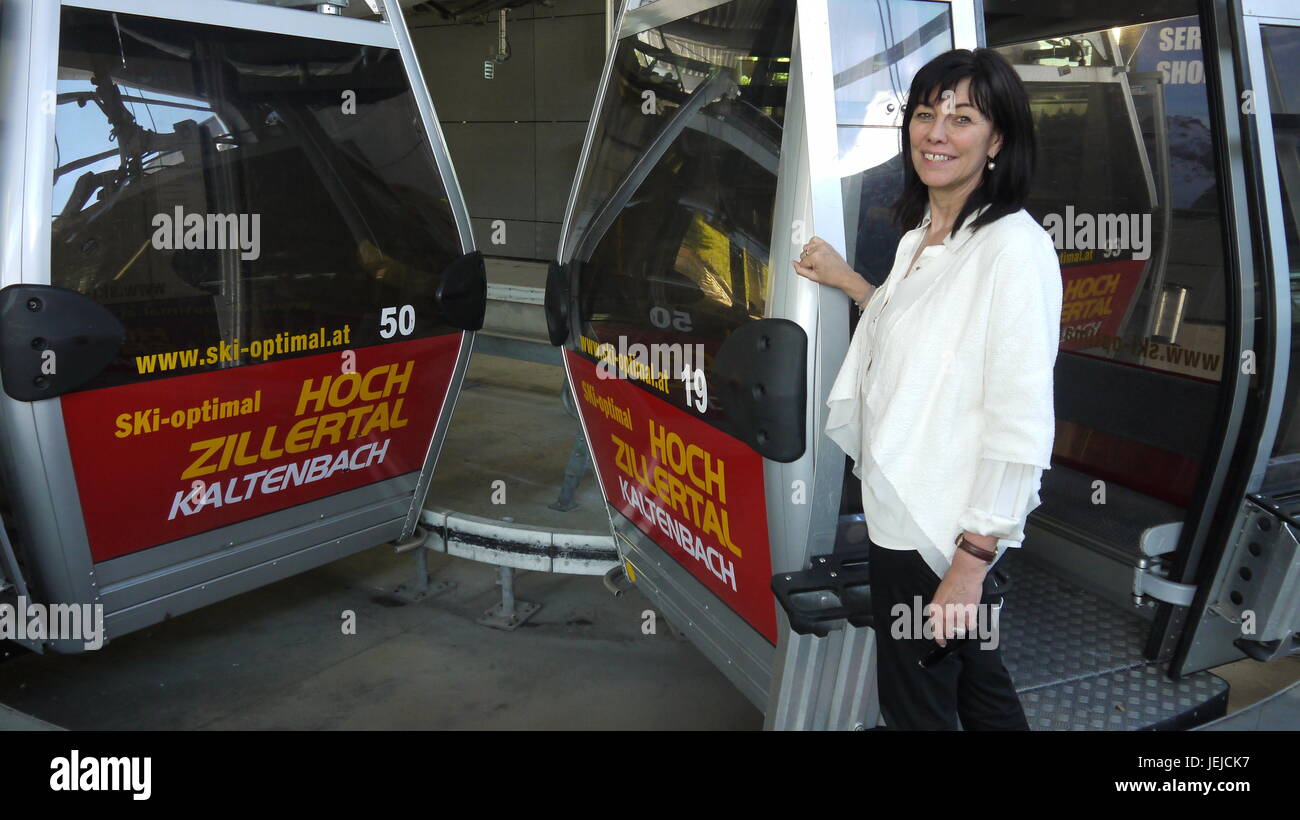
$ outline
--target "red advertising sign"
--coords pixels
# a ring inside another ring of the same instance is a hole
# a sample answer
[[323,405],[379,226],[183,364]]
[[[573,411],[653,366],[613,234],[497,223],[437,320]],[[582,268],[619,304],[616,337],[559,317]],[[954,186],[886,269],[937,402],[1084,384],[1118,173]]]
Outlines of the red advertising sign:
[[[1120,334],[1120,327],[1140,281],[1145,262],[1141,260],[1121,259],[1070,266],[1062,263],[1062,279],[1061,350],[1081,350],[1105,345]],[[1095,251],[1084,251],[1090,256]]]
[[458,333],[69,394],[60,399],[93,560],[102,561],[421,469],[445,397],[463,335]]
[[770,588],[772,574],[767,524],[762,458],[748,446],[626,380],[600,378],[595,364],[570,350],[566,352],[594,457],[609,503],[770,642],[777,642],[775,602]]

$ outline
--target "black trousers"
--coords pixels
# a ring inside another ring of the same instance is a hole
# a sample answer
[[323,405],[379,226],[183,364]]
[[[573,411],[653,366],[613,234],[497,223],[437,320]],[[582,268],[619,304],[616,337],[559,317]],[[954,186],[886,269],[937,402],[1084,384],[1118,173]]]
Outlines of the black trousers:
[[[923,605],[930,604],[941,580],[916,550],[890,550],[872,543],[870,550],[871,601],[877,641],[878,691],[883,717],[888,728],[906,730],[1029,730],[1028,724],[1010,676],[1002,661],[999,648],[982,648],[978,636],[966,640],[950,656],[925,670],[917,662],[937,647],[937,643],[911,629],[911,636],[894,637],[895,605],[905,604],[909,623],[916,623],[911,613],[918,595]],[[986,578],[982,604],[997,606],[1000,597],[990,594],[992,578]]]

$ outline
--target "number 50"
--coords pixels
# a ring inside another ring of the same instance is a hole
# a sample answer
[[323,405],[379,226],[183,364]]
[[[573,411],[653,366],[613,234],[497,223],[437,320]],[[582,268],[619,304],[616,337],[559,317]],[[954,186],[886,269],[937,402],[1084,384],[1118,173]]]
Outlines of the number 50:
[[399,308],[395,307],[386,307],[382,309],[380,319],[380,334],[382,338],[391,338],[397,334],[404,336],[410,335],[414,331],[415,321],[415,312],[412,305],[404,305]]

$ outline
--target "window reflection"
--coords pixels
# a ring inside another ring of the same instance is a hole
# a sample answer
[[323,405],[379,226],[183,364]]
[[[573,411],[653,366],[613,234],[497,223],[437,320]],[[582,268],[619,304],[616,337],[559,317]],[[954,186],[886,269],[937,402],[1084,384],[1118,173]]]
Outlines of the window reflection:
[[998,48],[1017,68],[1029,92],[1039,143],[1039,167],[1028,210],[1053,233],[1062,267],[1064,289],[1061,349],[1208,381],[1222,380],[1225,297],[1221,223],[1197,17],[1183,18],[1037,39]]
[[847,261],[870,282],[880,286],[892,266],[900,233],[893,223],[889,209],[902,191],[901,131],[903,108],[913,75],[930,60],[953,47],[948,4],[917,0],[831,0],[829,10],[838,139],[838,173],[842,180]]
[[[440,271],[460,253],[459,237],[397,54],[390,50],[72,8],[65,8],[59,58],[51,260],[53,283],[87,294],[112,310],[129,331],[121,356],[91,387],[156,377],[139,369],[137,357],[308,332],[349,326],[352,347],[379,343],[379,312],[385,305],[416,305],[415,336],[454,331],[438,314],[433,296]],[[186,372],[254,363],[243,355],[184,368]]]
[[1214,416],[1224,364],[1227,266],[1222,245],[1222,222],[1198,17],[1191,16],[1077,32],[1047,29],[1019,17],[990,17],[990,28],[1034,30],[1030,39],[1012,36],[998,50],[1015,66],[1029,93],[1038,139],[1038,166],[1027,210],[1053,234],[1062,271],[1063,299],[1057,377],[1057,429],[1054,462],[1184,508],[1194,492]]
[[[580,276],[580,321],[585,343],[666,344],[702,344],[707,364],[733,328],[764,315],[770,275],[769,250],[793,26],[793,9],[787,4],[765,0],[738,0],[620,41],[587,164],[580,183],[566,253]],[[668,399],[685,407],[684,389],[675,372],[660,388]],[[711,405],[707,417],[716,422],[726,411]]]

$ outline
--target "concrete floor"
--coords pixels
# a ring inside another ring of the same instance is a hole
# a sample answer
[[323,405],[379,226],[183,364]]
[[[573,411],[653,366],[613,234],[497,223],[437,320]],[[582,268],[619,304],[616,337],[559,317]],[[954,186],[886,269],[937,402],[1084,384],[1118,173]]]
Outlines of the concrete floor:
[[[562,368],[498,357],[475,355],[472,359],[425,504],[485,518],[511,518],[514,522],[549,528],[558,531],[609,534],[609,521],[593,474],[589,470],[580,484],[575,499],[580,506],[571,512],[558,512],[548,507],[556,501],[579,425],[575,417],[568,415],[560,402],[565,378]],[[493,483],[503,480],[506,504],[495,504]]]
[[[412,558],[381,547],[118,639],[100,652],[77,656],[18,656],[0,665],[0,703],[68,729],[761,729],[762,717],[690,644],[675,639],[662,622],[653,636],[640,631],[646,601],[635,589],[615,599],[596,578],[519,572],[515,595],[545,605],[526,626],[511,634],[477,625],[474,619],[499,599],[495,568],[441,555],[430,555],[433,577],[456,584],[448,593],[416,603],[405,603],[391,592],[412,577]],[[343,635],[340,616],[348,609],[356,614],[356,635]]]
[[[702,655],[659,620],[655,634],[642,634],[642,615],[650,605],[636,589],[615,599],[596,577],[520,572],[516,582],[516,597],[544,605],[529,624],[510,634],[474,623],[499,598],[496,567],[430,553],[430,573],[453,587],[439,596],[412,603],[393,592],[414,578],[413,558],[381,547],[118,639],[102,651],[81,656],[39,656],[20,652],[0,661],[0,728],[33,728],[32,719],[75,729],[760,729],[763,717]],[[607,533],[607,521],[590,473],[579,491],[580,509],[564,514],[551,509],[577,425],[560,407],[561,369],[482,355],[473,359],[428,502],[472,514],[565,530]],[[1214,670],[1231,682],[1234,712],[1300,678],[1300,657],[1266,665],[1244,661]],[[491,504],[492,480],[506,480],[507,504]],[[1300,728],[1300,715],[1292,709],[1271,720]],[[342,634],[344,612],[356,613],[356,635]]]
[[[1265,664],[1245,659],[1210,670],[1230,684],[1228,709],[1230,714],[1266,698],[1300,681],[1300,657],[1294,656]],[[1276,711],[1270,714],[1279,724],[1267,728],[1300,731],[1300,703],[1290,700],[1295,708],[1288,712]]]

